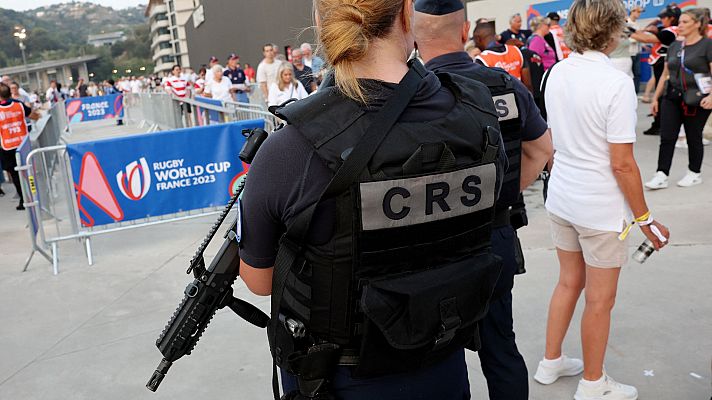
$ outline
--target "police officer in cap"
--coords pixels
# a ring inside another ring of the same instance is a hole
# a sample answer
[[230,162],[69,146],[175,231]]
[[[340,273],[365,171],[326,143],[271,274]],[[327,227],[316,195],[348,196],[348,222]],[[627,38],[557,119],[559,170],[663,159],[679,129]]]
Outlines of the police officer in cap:
[[533,182],[553,153],[550,133],[530,93],[522,83],[502,70],[485,67],[472,61],[463,48],[471,28],[460,0],[415,0],[415,32],[418,49],[427,69],[439,73],[447,72],[461,75],[483,83],[489,87],[499,118],[509,161],[509,165],[496,209],[495,228],[492,233],[492,243],[495,253],[503,259],[504,263],[488,314],[479,324],[482,347],[479,352],[482,369],[487,379],[490,399],[523,400],[528,398],[528,376],[525,363],[516,346],[512,317],[512,289],[515,274],[523,260],[514,224],[518,227],[524,222],[521,215],[513,215],[512,208],[521,201],[521,191]]
[[[490,238],[495,204],[506,166],[497,114],[486,85],[452,74],[435,75],[416,60],[407,60],[414,48],[412,0],[315,0],[318,37],[333,72],[316,94],[278,109],[275,113],[289,124],[269,136],[253,161],[240,204],[240,276],[253,293],[272,296],[268,337],[275,366],[281,370],[282,388],[289,399],[468,399],[470,395],[463,347],[477,341],[476,323],[483,317],[501,269],[501,260],[491,252]],[[273,390],[278,398],[280,390],[275,367]]]

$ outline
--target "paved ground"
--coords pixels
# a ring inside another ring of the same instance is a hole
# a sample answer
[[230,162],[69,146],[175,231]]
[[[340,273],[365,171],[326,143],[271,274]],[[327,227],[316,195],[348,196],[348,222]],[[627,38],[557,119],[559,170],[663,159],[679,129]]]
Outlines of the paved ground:
[[[52,277],[50,264],[36,257],[25,274],[20,271],[29,250],[25,215],[15,211],[11,185],[2,185],[9,195],[0,199],[0,320],[0,399],[109,399],[182,399],[205,398],[270,399],[270,362],[265,334],[224,311],[217,315],[193,355],[177,362],[156,395],[143,388],[161,357],[153,343],[181,298],[183,288],[189,280],[184,273],[189,259],[213,221],[212,217],[101,236],[94,239],[95,266],[88,267],[80,242],[64,242],[60,248],[60,275]],[[712,302],[710,298],[712,238],[709,212],[712,208],[712,175],[703,185],[686,189],[675,187],[646,195],[656,217],[671,227],[673,244],[643,265],[629,264],[623,271],[607,357],[607,369],[615,379],[638,386],[641,399],[708,399],[710,395],[710,362],[712,355]],[[558,271],[538,187],[528,192],[530,226],[520,231],[526,250],[528,274],[518,277],[514,294],[515,323],[520,347],[532,374],[543,352],[546,310]],[[531,400],[571,399],[578,379],[568,378],[546,387],[531,382]],[[71,141],[137,132],[100,122],[76,126]],[[653,172],[659,138],[641,136],[635,152],[646,178]],[[470,376],[474,399],[488,398],[475,354],[469,354]],[[578,309],[564,349],[569,355],[580,356]],[[674,181],[685,173],[686,151],[678,150],[672,175]],[[268,299],[247,295],[243,284],[236,285],[238,294],[266,308]],[[643,238],[637,231],[630,244],[635,247]],[[708,154],[704,169],[711,172],[712,160]],[[639,131],[648,126],[644,117]]]

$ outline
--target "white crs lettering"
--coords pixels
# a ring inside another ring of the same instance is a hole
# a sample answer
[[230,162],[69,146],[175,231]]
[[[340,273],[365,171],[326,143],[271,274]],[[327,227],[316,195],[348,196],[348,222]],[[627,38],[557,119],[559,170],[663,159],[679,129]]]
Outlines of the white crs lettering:
[[481,165],[447,173],[404,179],[364,183],[360,184],[361,204],[361,222],[364,231],[400,227],[441,220],[471,213],[491,207],[494,203],[496,175],[496,168],[494,164]]
[[[450,212],[452,210],[447,201],[450,191],[450,184],[446,181],[426,184],[425,191],[425,215],[433,215],[433,207],[437,204],[441,212]],[[400,187],[392,187],[385,195],[383,201],[383,212],[389,219],[396,220],[406,218],[412,209],[408,206],[402,205],[400,211],[396,212],[392,209],[393,199],[396,195],[401,196],[404,200],[409,198],[411,194],[406,188]],[[472,196],[464,195],[450,201],[459,201],[463,206],[471,207],[477,204],[481,199],[481,189],[477,186],[481,184],[481,178],[475,175],[471,175],[466,177],[462,184],[462,191]]]

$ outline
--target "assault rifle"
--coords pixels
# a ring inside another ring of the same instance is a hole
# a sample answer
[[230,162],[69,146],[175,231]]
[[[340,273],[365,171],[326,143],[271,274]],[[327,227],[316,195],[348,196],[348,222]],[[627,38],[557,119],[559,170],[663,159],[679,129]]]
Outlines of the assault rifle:
[[[266,328],[270,317],[254,306],[233,296],[233,285],[239,273],[238,217],[224,236],[225,240],[210,265],[206,268],[203,253],[225,219],[244,188],[244,178],[193,257],[186,273],[193,273],[194,279],[185,289],[183,299],[156,342],[157,347],[163,355],[163,359],[145,386],[150,390],[155,392],[173,363],[185,355],[189,356],[217,310],[228,307],[245,320],[261,328]],[[264,129],[243,130],[247,140],[238,157],[247,164],[251,163],[259,147],[268,135]]]

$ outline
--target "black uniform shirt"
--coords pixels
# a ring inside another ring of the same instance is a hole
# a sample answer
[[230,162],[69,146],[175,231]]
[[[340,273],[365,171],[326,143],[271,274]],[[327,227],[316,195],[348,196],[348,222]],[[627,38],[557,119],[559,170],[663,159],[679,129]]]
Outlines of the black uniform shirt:
[[511,39],[515,39],[520,41],[525,44],[527,40],[532,34],[532,30],[521,30],[517,33],[514,33],[511,29],[507,29],[500,34],[501,38],[500,39],[500,43],[504,44]]
[[670,46],[677,39],[677,35],[672,31],[661,26],[656,34],[656,36],[662,45],[666,46]]
[[[228,77],[233,85],[241,84],[245,84],[246,76],[243,70],[239,68],[231,69],[228,66],[223,73],[223,76]],[[241,89],[237,92],[243,92]]]
[[[273,267],[276,257],[278,240],[296,215],[317,199],[334,174],[316,154],[310,144],[293,126],[288,126],[271,134],[259,150],[248,173],[246,188],[242,197],[242,242],[241,259],[251,266],[258,268]],[[430,74],[423,81],[416,95],[400,118],[401,121],[428,121],[445,116],[455,104],[455,99],[450,91],[442,87],[435,74]],[[325,203],[316,210],[310,238],[314,244],[324,242],[330,238],[333,214],[322,210],[330,204]],[[398,85],[369,80],[366,85],[370,88],[369,110],[376,113]]]
[[[547,123],[542,117],[538,108],[531,94],[525,86],[518,79],[512,79],[514,85],[515,95],[521,121],[521,141],[530,141],[535,140],[542,136],[548,129]],[[442,72],[447,72],[467,77],[470,77],[476,73],[479,68],[488,68],[472,61],[467,52],[456,52],[442,55],[434,58],[425,65],[427,69],[437,73]]]

